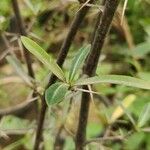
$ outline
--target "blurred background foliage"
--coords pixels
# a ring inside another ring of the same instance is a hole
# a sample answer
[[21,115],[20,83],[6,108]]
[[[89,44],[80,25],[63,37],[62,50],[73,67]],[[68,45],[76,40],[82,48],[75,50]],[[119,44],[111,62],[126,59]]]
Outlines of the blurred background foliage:
[[[91,101],[90,113],[87,130],[87,135],[88,139],[100,137],[107,129],[113,136],[123,136],[124,140],[108,140],[100,142],[91,142],[87,144],[88,148],[93,150],[102,149],[109,149],[118,150],[122,149],[133,150],[150,150],[150,118],[147,112],[150,112],[150,92],[143,90],[121,86],[108,85],[94,85],[94,91],[99,92],[100,96],[94,95],[94,105]],[[123,25],[121,25],[121,19],[122,9],[124,1],[123,0],[113,21],[110,32],[106,39],[102,54],[97,70],[97,74],[121,74],[133,76],[150,81],[150,0],[129,0],[128,2],[123,21]],[[23,20],[29,37],[40,43],[41,46],[47,50],[52,57],[56,58],[59,50],[68,30],[72,20],[80,6],[77,0],[44,0],[18,0]],[[5,108],[11,108],[27,100],[32,91],[26,86],[11,65],[5,59],[8,54],[12,51],[20,61],[22,68],[26,71],[18,34],[18,29],[11,5],[11,0],[0,0],[0,57],[0,113]],[[61,135],[65,150],[74,150],[74,145],[73,138],[76,131],[81,93],[79,92],[72,97],[72,105],[69,112],[67,112],[69,105],[67,100],[53,107],[48,110],[44,127],[44,140],[43,144],[45,150],[53,149],[53,145],[57,130],[64,122],[64,129]],[[0,124],[0,149],[9,150],[24,150],[22,149],[32,150],[34,141],[36,124],[34,109],[20,116],[9,115],[1,117]],[[63,68],[67,74],[70,62],[76,52],[83,43],[90,43],[94,26],[99,9],[100,0],[96,0],[95,5],[92,5],[90,10],[82,24],[71,47],[71,49]],[[37,82],[42,92],[48,80],[49,71],[33,57],[32,59]],[[146,118],[141,128],[137,127],[140,118]],[[109,130],[109,124],[114,117],[113,127]],[[118,109],[119,105],[123,105],[124,108]]]

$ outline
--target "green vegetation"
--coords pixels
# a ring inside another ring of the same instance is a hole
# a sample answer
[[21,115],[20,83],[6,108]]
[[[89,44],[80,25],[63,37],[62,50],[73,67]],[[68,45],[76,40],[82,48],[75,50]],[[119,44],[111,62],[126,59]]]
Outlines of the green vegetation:
[[[150,149],[150,82],[150,12],[149,8],[150,4],[149,0],[126,0],[122,1],[116,0],[96,1],[68,0],[64,1],[60,0],[45,1],[39,0],[0,0],[0,6],[4,6],[0,10],[0,111],[0,149],[9,150],[38,150],[42,148],[45,150],[57,149],[72,150],[82,150],[85,148],[94,150],[103,149],[121,150],[122,149],[133,150]],[[128,5],[124,8],[125,2]],[[122,17],[123,12],[125,12],[124,16]]]

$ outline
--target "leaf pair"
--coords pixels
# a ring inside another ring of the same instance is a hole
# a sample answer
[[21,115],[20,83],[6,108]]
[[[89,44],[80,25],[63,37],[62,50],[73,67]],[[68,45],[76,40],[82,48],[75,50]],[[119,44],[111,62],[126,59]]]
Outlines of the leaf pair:
[[[57,82],[59,83],[56,83],[52,85],[46,90],[45,97],[47,104],[50,105],[56,104],[60,102],[64,99],[66,94],[68,90],[69,85],[65,83]],[[83,64],[90,50],[90,45],[86,45],[88,46],[83,46],[77,53],[72,62],[71,68],[69,72],[69,78],[68,80],[71,85],[72,80],[73,82],[75,77],[75,76],[78,71]]]
[[119,84],[123,85],[128,86],[145,89],[150,89],[150,82],[144,81],[146,80],[139,79],[132,77],[120,75],[104,75],[98,76],[82,79],[75,81],[75,76],[78,71],[83,64],[90,50],[90,45],[84,46],[79,50],[77,54],[74,58],[72,62],[71,68],[69,72],[69,76],[68,83],[67,82],[65,75],[62,70],[57,64],[40,46],[30,39],[26,37],[22,36],[21,38],[22,42],[26,48],[40,60],[44,65],[50,69],[50,71],[58,77],[63,82],[59,82],[52,85],[46,90],[46,98],[45,96],[48,105],[51,105],[59,102],[64,99],[66,93],[67,93],[69,85],[70,86],[78,86],[92,84],[104,83]]
[[[39,45],[32,40],[24,36],[22,36],[21,39],[22,42],[26,48],[28,50],[40,60],[45,66],[49,68],[52,73],[56,75],[60,80],[65,81],[66,81],[65,75],[64,74],[62,70],[57,64],[49,55],[46,51],[42,49]],[[80,68],[84,62],[90,50],[90,45],[86,45],[88,46],[84,46],[80,49],[75,57],[72,62],[71,68],[69,74],[69,81],[73,81],[75,76],[75,75]]]
[[[66,83],[65,85],[66,79],[66,78],[62,70],[52,58],[36,43],[30,39],[24,36],[22,36],[21,39],[22,42],[26,48],[28,50],[38,58],[45,66],[49,68],[52,73],[56,75],[59,79],[63,81],[65,83],[61,83],[61,82],[51,85],[46,91],[45,97],[46,99],[47,104],[50,105],[60,102],[65,96],[68,90],[67,91],[68,87]],[[71,68],[69,74],[69,83],[71,83],[74,79],[77,72],[83,64],[90,50],[90,45],[86,45],[88,46],[84,46],[80,49],[75,57],[72,62]]]

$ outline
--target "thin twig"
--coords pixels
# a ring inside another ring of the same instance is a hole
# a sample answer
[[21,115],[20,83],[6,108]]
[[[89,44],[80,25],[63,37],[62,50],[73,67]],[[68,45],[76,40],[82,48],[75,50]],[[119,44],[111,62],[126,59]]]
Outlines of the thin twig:
[[24,83],[23,80],[22,81],[19,77],[15,76],[9,76],[11,77],[0,78],[0,85],[3,85],[11,83]]
[[[12,0],[13,9],[16,17],[17,23],[19,28],[20,34],[26,36],[27,34],[25,30],[23,22],[21,16],[18,4],[18,1],[16,0]],[[28,70],[28,74],[33,78],[34,78],[34,72],[33,71],[31,59],[28,51],[24,49],[24,55]]]
[[90,0],[87,0],[79,9],[77,12],[78,12],[90,2]]
[[8,40],[7,39],[4,33],[2,33],[2,36],[1,34],[4,44],[5,44],[7,49],[11,49],[11,47]]
[[0,56],[0,61],[4,58],[5,58],[8,53],[12,54],[13,56],[14,52],[13,53],[14,49],[14,48],[11,47],[7,38],[6,37],[5,33],[2,33],[1,36],[4,43],[6,47],[6,49]]
[[97,143],[107,141],[119,141],[117,140],[121,141],[125,139],[124,138],[123,136],[108,136],[110,137],[105,137],[97,138],[89,140],[88,139],[85,143],[85,145],[95,142]]
[[75,88],[75,90],[85,92],[91,94],[89,93],[94,94],[95,94],[99,95],[100,93],[89,90],[87,90],[80,88]]
[[1,132],[6,135],[8,136],[9,135],[20,135],[25,134],[30,131],[32,130],[32,131],[36,129],[32,127],[31,128],[19,129],[0,129],[0,133]]
[[[18,3],[18,2],[19,1],[15,0],[10,1],[12,2],[12,4],[15,15],[19,30],[20,35],[22,35],[27,36],[27,35],[22,19],[19,8]],[[26,64],[27,66],[28,74],[31,78],[35,78],[34,73],[32,66],[32,63],[29,52],[24,48],[26,47],[23,47],[23,51],[25,59]],[[34,106],[35,111],[37,112],[37,107],[38,109],[37,104],[38,104],[37,102],[33,102],[34,105],[32,105],[32,103],[29,105]],[[35,87],[32,97],[34,97],[32,98],[37,97],[37,95],[36,88]],[[24,109],[26,109],[25,107]]]
[[123,24],[123,20],[125,12],[127,6],[128,0],[125,0],[124,2],[123,9],[121,17],[121,26]]

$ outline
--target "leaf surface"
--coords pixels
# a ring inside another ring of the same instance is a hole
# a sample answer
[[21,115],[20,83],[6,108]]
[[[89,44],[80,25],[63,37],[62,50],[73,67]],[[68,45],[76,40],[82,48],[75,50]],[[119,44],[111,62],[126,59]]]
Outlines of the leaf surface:
[[82,47],[78,52],[74,58],[72,62],[71,68],[69,74],[69,81],[72,81],[74,79],[75,75],[80,68],[83,64],[86,58],[89,53],[91,45],[90,47],[89,43],[88,45]]
[[48,105],[48,106],[59,103],[60,102],[63,100],[68,90],[68,86],[66,84],[59,82],[57,83],[56,83],[52,85],[46,90],[45,94],[45,98]]
[[144,89],[150,89],[150,82],[145,80],[132,77],[128,76],[120,75],[102,75],[98,76],[82,79],[77,80],[75,84],[73,85],[85,85],[92,84],[105,83],[118,84],[128,86]]
[[48,53],[40,47],[37,43],[30,39],[24,36],[21,36],[21,40],[23,44],[26,48],[28,50],[40,60],[45,66],[49,68],[50,71],[52,71],[52,73],[56,75],[60,80],[65,81],[65,76],[62,70],[54,60],[50,57]]

